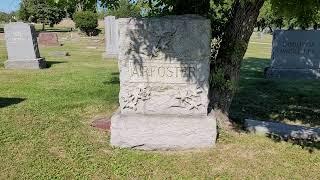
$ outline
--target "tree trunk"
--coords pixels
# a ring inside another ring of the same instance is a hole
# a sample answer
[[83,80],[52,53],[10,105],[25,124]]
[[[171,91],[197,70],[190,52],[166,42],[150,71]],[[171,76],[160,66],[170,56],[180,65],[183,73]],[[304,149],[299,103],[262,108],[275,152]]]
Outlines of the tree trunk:
[[237,83],[239,80],[241,63],[247,49],[249,41],[254,29],[261,7],[263,6],[264,0],[245,1],[238,0],[233,4],[232,15],[228,23],[220,45],[220,48],[216,59],[213,59],[211,63],[210,95],[210,107],[216,115],[220,127],[225,128],[231,127],[231,121],[228,116],[230,106],[237,87]]

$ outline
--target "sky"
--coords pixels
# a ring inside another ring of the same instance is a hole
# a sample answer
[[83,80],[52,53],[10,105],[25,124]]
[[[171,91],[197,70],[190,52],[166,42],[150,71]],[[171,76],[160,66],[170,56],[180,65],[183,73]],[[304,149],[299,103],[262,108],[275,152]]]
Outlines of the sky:
[[19,6],[20,0],[0,0],[0,11],[7,12],[9,12],[17,10]]

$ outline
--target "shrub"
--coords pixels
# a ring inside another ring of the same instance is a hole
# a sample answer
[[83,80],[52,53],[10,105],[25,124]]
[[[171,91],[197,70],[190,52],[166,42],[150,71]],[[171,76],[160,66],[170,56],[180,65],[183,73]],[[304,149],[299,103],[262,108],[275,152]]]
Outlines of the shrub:
[[91,11],[79,11],[81,12],[76,12],[74,15],[74,20],[76,27],[80,29],[80,30],[84,32],[88,35],[92,35],[92,34],[98,26],[98,15],[95,13]]

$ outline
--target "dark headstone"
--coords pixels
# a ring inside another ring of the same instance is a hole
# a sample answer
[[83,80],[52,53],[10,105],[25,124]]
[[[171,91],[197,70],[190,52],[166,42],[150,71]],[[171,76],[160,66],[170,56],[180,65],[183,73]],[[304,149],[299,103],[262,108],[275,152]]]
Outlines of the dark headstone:
[[316,31],[310,30],[311,31],[295,30],[286,31],[282,30],[276,30],[273,35],[273,39],[271,65],[269,69],[267,70],[266,75],[269,78],[280,78],[303,79],[320,79],[320,31]]
[[58,46],[60,45],[58,40],[58,36],[57,33],[46,32],[44,33],[40,33],[38,39],[39,39],[39,43],[40,45],[49,46]]

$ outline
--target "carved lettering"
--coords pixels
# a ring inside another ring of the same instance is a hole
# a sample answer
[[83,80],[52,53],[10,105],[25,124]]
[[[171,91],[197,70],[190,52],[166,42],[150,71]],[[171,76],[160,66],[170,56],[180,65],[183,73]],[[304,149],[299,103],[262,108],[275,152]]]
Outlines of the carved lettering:
[[188,80],[197,79],[196,75],[199,71],[196,64],[191,64],[193,63],[188,64],[172,63],[153,63],[147,62],[142,64],[144,65],[139,64],[135,64],[132,62],[130,62],[129,66],[130,82],[157,82],[159,83],[164,82],[162,83],[171,82],[179,82],[179,80],[185,82]]

